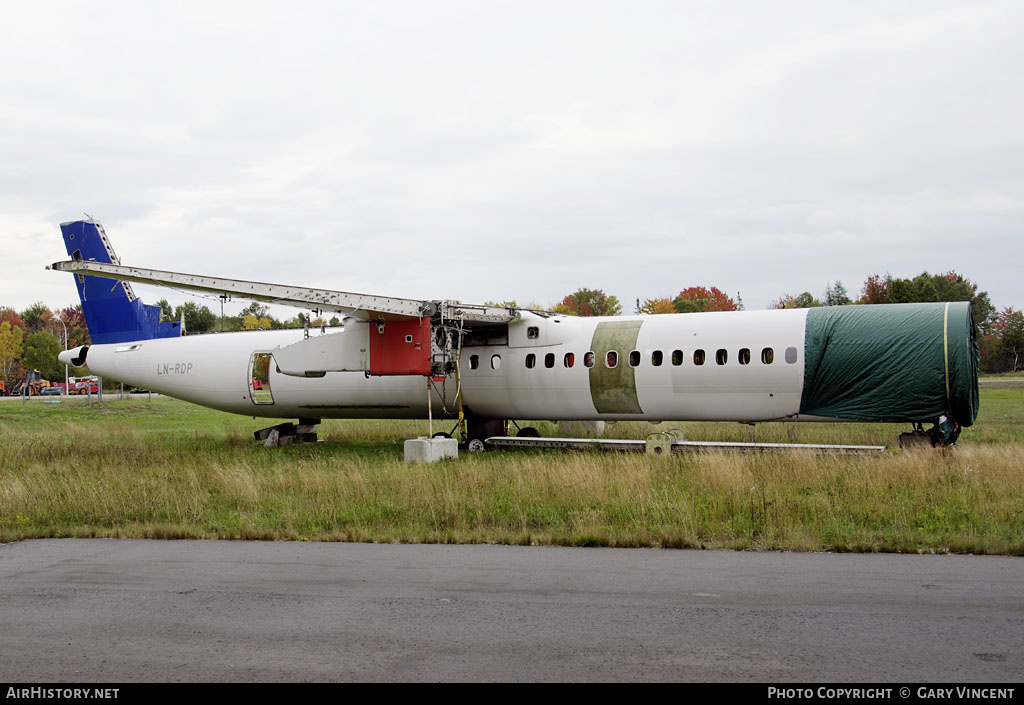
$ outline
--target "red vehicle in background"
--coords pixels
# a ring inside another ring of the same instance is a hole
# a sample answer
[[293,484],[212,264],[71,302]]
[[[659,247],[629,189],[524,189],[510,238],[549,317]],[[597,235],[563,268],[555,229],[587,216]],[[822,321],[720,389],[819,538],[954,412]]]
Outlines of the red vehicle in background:
[[97,378],[71,378],[69,381],[67,392],[70,395],[98,394],[99,390],[99,383]]

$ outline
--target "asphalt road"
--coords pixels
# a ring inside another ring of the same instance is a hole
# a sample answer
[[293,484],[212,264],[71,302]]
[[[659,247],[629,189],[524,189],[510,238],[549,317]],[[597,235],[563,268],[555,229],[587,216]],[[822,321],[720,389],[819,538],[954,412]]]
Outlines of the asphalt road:
[[45,540],[0,546],[0,681],[298,681],[609,680],[897,682],[1021,681],[1024,673],[1024,559],[1004,557],[761,553],[477,546],[333,544],[190,541]]

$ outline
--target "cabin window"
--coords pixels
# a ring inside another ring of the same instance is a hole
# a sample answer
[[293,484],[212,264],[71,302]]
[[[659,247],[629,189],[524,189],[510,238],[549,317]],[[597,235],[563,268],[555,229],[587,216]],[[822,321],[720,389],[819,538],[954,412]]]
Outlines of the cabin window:
[[762,350],[761,355],[761,362],[764,364],[772,364],[774,360],[774,353],[773,348],[767,347]]
[[721,365],[727,364],[728,358],[728,353],[726,349],[718,349],[716,352],[716,364]]
[[596,363],[596,357],[594,352],[587,352],[584,356],[584,365],[588,368],[593,368]]
[[554,353],[547,353],[545,356],[545,367],[550,369],[554,367],[555,363],[555,357]]
[[705,360],[705,351],[702,349],[696,349],[693,354],[693,361],[694,365],[700,366],[704,364]]
[[492,369],[496,370],[500,369],[501,365],[501,356],[497,354],[491,356],[491,365]]
[[617,367],[618,359],[618,355],[617,351],[608,351],[606,358],[606,367],[610,369]]
[[530,326],[527,330],[527,339],[535,339],[539,338],[539,328],[535,326]]
[[789,364],[793,364],[797,362],[798,354],[796,347],[788,347],[785,351],[785,361]]
[[630,352],[629,357],[629,365],[632,367],[636,367],[640,364],[641,358],[641,353],[636,350]]
[[656,350],[652,352],[651,358],[651,362],[652,366],[661,366],[663,362],[663,354],[661,350]]
[[536,358],[535,354],[531,353],[526,356],[525,363],[526,368],[531,369],[535,367],[536,363]]
[[250,361],[250,395],[254,404],[267,405],[274,403],[271,389],[270,376],[270,364],[273,356],[268,352],[257,352],[252,354]]
[[470,355],[470,369],[474,370],[478,369],[479,365],[479,355]]
[[750,349],[744,348],[739,351],[738,357],[738,361],[740,365],[749,365],[751,358]]
[[563,360],[564,367],[568,368],[572,368],[574,365],[574,354],[570,352],[565,354]]
[[672,353],[671,360],[673,366],[681,366],[683,362],[684,356],[683,351],[679,350],[674,350]]

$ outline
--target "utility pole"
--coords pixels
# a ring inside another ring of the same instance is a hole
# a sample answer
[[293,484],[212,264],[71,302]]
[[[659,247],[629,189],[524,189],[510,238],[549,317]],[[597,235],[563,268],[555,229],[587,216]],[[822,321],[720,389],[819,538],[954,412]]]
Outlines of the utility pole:
[[224,302],[230,300],[230,295],[226,294],[219,294],[220,302],[220,332],[224,332]]
[[[68,351],[68,334],[66,325],[62,319],[58,315],[57,319],[61,324],[64,330],[64,350]],[[65,378],[64,395],[68,397],[69,393],[68,387],[69,385],[69,369],[67,364],[65,364]]]

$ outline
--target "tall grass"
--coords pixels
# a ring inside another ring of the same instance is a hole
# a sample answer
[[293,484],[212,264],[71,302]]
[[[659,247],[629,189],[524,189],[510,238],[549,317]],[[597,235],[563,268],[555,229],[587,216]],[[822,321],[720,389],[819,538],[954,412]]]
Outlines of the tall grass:
[[[461,453],[460,459],[426,466],[402,463],[402,440],[425,432],[421,422],[334,421],[323,424],[324,444],[265,449],[251,441],[251,430],[267,423],[169,401],[52,408],[7,402],[0,406],[0,540],[63,536],[250,538],[407,542],[483,542],[533,544],[857,551],[948,551],[1024,555],[1024,448],[1019,429],[1024,393],[1009,391],[1011,397],[989,405],[994,420],[966,431],[958,448],[945,451],[898,451],[876,456],[824,456],[799,452],[764,454],[704,453],[665,457],[625,454],[532,452]],[[891,444],[899,428],[868,424],[798,424],[797,441]],[[693,439],[789,441],[793,425],[677,424]],[[651,425],[622,423],[609,428],[608,437],[645,437]]]

